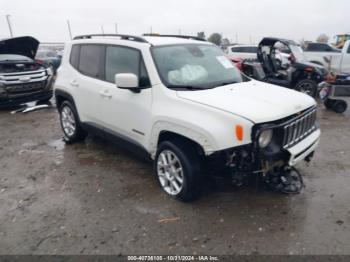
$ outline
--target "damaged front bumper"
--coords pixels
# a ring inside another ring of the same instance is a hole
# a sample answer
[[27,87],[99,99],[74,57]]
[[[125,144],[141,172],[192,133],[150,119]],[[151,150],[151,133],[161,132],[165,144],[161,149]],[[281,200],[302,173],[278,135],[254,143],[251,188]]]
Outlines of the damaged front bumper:
[[[255,126],[253,131],[252,138],[253,143],[239,147],[217,152],[210,158],[216,166],[225,166],[233,181],[237,184],[243,184],[242,180],[249,175],[254,174],[258,174],[275,190],[294,193],[299,192],[303,184],[301,176],[299,172],[293,167],[301,160],[310,161],[319,142],[321,133],[316,117],[316,107],[306,110],[294,116],[278,121]],[[268,129],[273,130],[273,135],[269,144],[263,148],[259,148],[259,137],[263,131]],[[291,180],[299,180],[300,186],[292,185],[295,181]],[[295,188],[294,192],[291,188]]]
[[306,159],[311,155],[312,155],[319,143],[321,133],[320,129],[318,129],[314,131],[314,132],[294,146],[288,149],[288,151],[290,154],[289,162],[288,162],[290,166],[294,166],[295,165],[302,160]]

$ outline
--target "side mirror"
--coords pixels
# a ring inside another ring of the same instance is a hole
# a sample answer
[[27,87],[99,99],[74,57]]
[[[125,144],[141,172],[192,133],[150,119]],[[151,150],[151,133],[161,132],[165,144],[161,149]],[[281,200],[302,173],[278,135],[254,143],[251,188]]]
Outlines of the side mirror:
[[139,90],[139,81],[138,77],[134,74],[130,73],[121,73],[115,75],[115,83],[118,88],[123,89],[128,89],[136,91]]

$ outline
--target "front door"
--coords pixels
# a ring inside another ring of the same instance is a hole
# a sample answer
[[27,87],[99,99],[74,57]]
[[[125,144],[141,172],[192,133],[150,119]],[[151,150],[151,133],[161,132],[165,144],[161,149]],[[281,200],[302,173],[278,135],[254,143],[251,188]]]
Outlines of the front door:
[[[146,143],[146,137],[151,127],[151,114],[152,92],[148,76],[142,57],[141,51],[133,48],[112,45],[106,47],[105,74],[105,79],[107,83],[101,91],[104,96],[104,101],[101,110],[101,120],[104,126],[110,130],[126,137],[142,145]],[[126,89],[120,89],[115,84],[115,75],[121,73],[132,73],[138,76],[140,87],[144,88],[140,92],[136,93]]]

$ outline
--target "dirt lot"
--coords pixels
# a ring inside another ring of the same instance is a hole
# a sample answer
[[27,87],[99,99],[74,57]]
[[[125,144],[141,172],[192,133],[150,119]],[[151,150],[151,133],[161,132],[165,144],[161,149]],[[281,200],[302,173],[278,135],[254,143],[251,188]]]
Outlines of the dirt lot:
[[10,114],[9,109],[0,112],[0,254],[218,254],[350,254],[350,139],[349,110],[344,116],[328,112],[321,106],[319,112],[323,134],[321,143],[313,162],[308,165],[303,163],[298,166],[305,176],[306,188],[300,195],[290,196],[269,192],[250,186],[239,188],[207,187],[199,200],[189,204],[180,203],[161,193],[152,172],[151,164],[100,138],[89,136],[85,143],[68,146],[61,141],[61,132],[56,111],[52,109],[24,114]]

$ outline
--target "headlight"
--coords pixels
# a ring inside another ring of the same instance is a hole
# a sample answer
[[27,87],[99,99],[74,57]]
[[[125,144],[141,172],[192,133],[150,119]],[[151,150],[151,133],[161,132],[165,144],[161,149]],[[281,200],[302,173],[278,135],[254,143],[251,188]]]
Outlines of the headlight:
[[273,134],[273,130],[272,129],[268,129],[263,131],[262,132],[259,137],[258,143],[260,148],[264,148],[271,142]]

